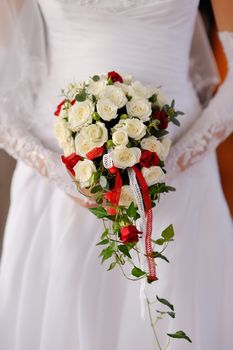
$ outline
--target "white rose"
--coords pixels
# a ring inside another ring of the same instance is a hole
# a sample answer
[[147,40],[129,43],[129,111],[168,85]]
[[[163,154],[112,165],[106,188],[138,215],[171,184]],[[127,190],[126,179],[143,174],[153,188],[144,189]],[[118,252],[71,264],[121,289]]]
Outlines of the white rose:
[[104,89],[102,97],[110,100],[119,108],[121,108],[126,105],[126,104],[128,100],[125,95],[125,94],[122,89],[117,87],[118,86],[110,85]]
[[143,98],[147,99],[147,98],[151,97],[152,93],[151,92],[151,88],[146,86],[142,84],[138,81],[136,81],[132,83],[129,88],[129,95],[136,98]]
[[147,137],[141,140],[141,147],[142,149],[147,150],[152,152],[156,152],[159,157],[161,157],[163,153],[163,146],[161,142],[154,136],[149,136],[151,137]]
[[129,89],[129,85],[128,85],[125,83],[115,82],[114,85],[115,86],[120,89],[122,90],[125,95],[128,95],[130,90]]
[[128,143],[128,137],[127,133],[124,129],[120,129],[118,130],[117,130],[113,133],[112,138],[113,143],[117,146],[126,146]]
[[131,117],[136,117],[142,120],[143,121],[148,121],[152,113],[151,102],[150,103],[147,99],[139,98],[132,98],[126,105],[128,115]]
[[162,170],[159,166],[153,166],[149,168],[142,167],[142,173],[149,187],[160,182],[163,182],[165,179],[165,175]]
[[126,131],[128,136],[136,140],[140,140],[141,138],[145,136],[146,132],[146,127],[144,123],[140,120],[136,118],[129,118],[127,119],[121,119],[112,129],[113,131],[120,130],[124,130]]
[[128,148],[123,146],[124,147],[116,147],[112,152],[112,157],[113,163],[117,168],[124,169],[128,167],[131,167],[136,164],[140,161],[141,154],[141,150],[139,148],[135,147]]
[[89,93],[97,97],[101,97],[100,96],[105,88],[106,84],[106,79],[101,79],[101,78],[97,81],[92,80],[94,79],[90,79],[88,85],[87,89],[88,93]]
[[55,126],[55,135],[58,141],[59,145],[63,150],[64,151],[64,155],[67,156],[75,152],[74,139],[73,139],[71,130],[68,128],[68,124],[65,120],[61,119],[59,119]]
[[124,75],[122,75],[123,80],[125,84],[131,84],[133,78],[132,75],[126,74]]
[[169,153],[172,142],[173,141],[169,138],[167,137],[163,139],[161,143],[162,143],[162,150],[160,158],[164,161],[168,155]]
[[127,119],[125,120],[126,128],[129,138],[130,137],[136,140],[140,140],[141,138],[145,136],[146,132],[146,125],[140,120],[136,118],[131,118],[133,119]]
[[74,140],[71,136],[71,138],[62,144],[62,146],[64,153],[65,156],[69,156],[70,154],[75,153],[75,149]]
[[55,125],[55,135],[57,139],[60,146],[62,146],[60,145],[70,139],[71,135],[72,137],[72,133],[71,131],[68,127],[68,123],[64,120],[63,119],[59,119]]
[[90,152],[95,146],[93,146],[93,145],[89,139],[80,134],[77,134],[75,140],[75,145],[76,153],[81,156],[84,157],[86,157],[86,154]]
[[161,92],[161,88],[160,90],[159,88],[154,91],[154,92],[157,96],[157,101],[158,105],[162,108],[164,105],[168,104],[168,101],[166,97],[162,91]]
[[129,207],[132,202],[136,205],[136,200],[133,192],[130,186],[129,185],[126,185],[122,186],[120,198],[119,203],[120,206]]
[[109,99],[105,98],[101,98],[97,103],[97,111],[101,118],[106,121],[109,121],[116,118],[117,116],[117,106]]
[[96,124],[92,124],[88,126],[82,128],[80,132],[81,135],[89,140],[89,142],[93,145],[93,149],[95,147],[99,147],[103,146],[106,141],[107,143],[108,137],[108,131],[104,124],[100,122],[96,122]]
[[126,120],[128,119],[120,119],[118,123],[115,125],[114,126],[112,129],[113,132],[117,130],[125,129],[124,130],[126,131],[127,129],[126,124]]
[[81,188],[88,187],[92,185],[92,176],[95,171],[96,173],[96,168],[93,162],[93,161],[86,159],[82,161],[79,161],[77,164],[74,168],[75,173],[75,177],[79,184]]
[[77,131],[81,129],[84,125],[87,125],[92,123],[92,114],[94,111],[94,104],[89,100],[85,100],[87,101],[79,102],[75,102],[75,104],[69,109],[68,116],[68,120],[70,124],[70,126],[73,131]]

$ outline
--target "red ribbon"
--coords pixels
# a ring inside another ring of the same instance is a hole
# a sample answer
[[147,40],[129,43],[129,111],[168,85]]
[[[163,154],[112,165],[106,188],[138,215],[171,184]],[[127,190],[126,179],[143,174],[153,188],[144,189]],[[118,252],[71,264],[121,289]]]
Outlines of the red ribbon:
[[141,188],[146,215],[146,228],[145,247],[146,253],[149,272],[149,281],[153,281],[157,280],[156,272],[156,268],[153,256],[152,239],[152,221],[153,217],[152,212],[152,205],[150,196],[149,192],[149,188],[144,177],[139,169],[135,166],[132,167],[136,175],[139,184]]
[[116,191],[116,204],[118,205],[120,200],[122,185],[122,181],[119,169],[117,167],[116,170],[117,168],[116,173],[115,186],[114,190]]
[[100,156],[104,153],[104,149],[105,150],[103,146],[101,147],[97,147],[93,149],[89,152],[86,155],[86,157],[90,160],[92,160]]

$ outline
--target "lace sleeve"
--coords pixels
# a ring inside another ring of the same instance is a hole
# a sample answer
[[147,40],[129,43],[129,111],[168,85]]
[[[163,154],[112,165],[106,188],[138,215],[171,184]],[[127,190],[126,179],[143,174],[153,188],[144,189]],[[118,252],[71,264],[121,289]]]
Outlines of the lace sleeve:
[[38,173],[52,181],[55,185],[68,194],[74,197],[79,197],[80,203],[82,206],[89,201],[85,197],[80,194],[79,196],[76,188],[70,177],[66,173],[64,168],[61,163],[59,154],[51,151],[43,146],[40,141],[24,128],[14,125],[14,127],[5,125],[0,121],[0,148],[4,148],[11,156],[18,160],[22,161],[27,165],[34,169]]
[[219,89],[217,93],[211,100],[208,106],[203,111],[201,115],[191,128],[172,148],[167,163],[167,167],[170,178],[174,178],[180,173],[200,160],[209,152],[213,151],[218,145],[232,133],[233,129],[233,98],[232,94],[233,88],[233,33],[225,32],[221,32],[219,35],[225,51],[229,66],[228,75],[226,79]]
[[40,83],[47,71],[45,29],[43,19],[36,1],[32,0],[1,0],[0,7],[0,74],[1,78],[0,83],[0,148],[4,148],[9,154],[18,160],[22,161],[40,174],[47,177],[62,190],[71,195],[77,198],[81,205],[85,205],[89,201],[81,194],[79,194],[74,184],[62,165],[60,159],[60,155],[44,147],[42,143],[31,131],[31,115]]

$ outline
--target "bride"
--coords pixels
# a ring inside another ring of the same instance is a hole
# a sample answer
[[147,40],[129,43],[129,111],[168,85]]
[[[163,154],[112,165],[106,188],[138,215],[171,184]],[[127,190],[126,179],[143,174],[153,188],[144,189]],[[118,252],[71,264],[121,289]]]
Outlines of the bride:
[[70,81],[86,79],[89,75],[113,70],[131,74],[137,79],[149,84],[161,85],[169,98],[175,97],[177,108],[186,112],[181,122],[182,128],[171,128],[173,146],[167,164],[170,184],[178,191],[163,198],[154,214],[155,236],[171,223],[175,225],[176,239],[168,253],[171,265],[158,262],[159,281],[155,285],[154,295],[161,295],[176,304],[177,316],[175,320],[164,319],[160,327],[161,334],[182,329],[192,338],[193,344],[173,340],[170,350],[231,350],[232,346],[233,242],[232,222],[222,193],[214,148],[233,131],[233,27],[232,20],[233,8],[231,0],[213,0],[213,7],[228,62],[228,77],[206,108],[201,106],[189,75],[189,55],[199,0],[0,0],[0,60],[1,64],[0,99],[1,110],[0,125],[0,145],[19,161],[12,182],[11,205],[5,235],[0,278],[0,349],[5,350],[125,350],[154,349],[153,338],[147,323],[141,319],[138,298],[138,285],[128,284],[117,270],[109,273],[99,264],[97,243],[102,226],[87,209],[91,204],[77,193],[60,163],[61,150],[57,147],[53,130],[54,124],[53,111],[59,99],[59,89]]

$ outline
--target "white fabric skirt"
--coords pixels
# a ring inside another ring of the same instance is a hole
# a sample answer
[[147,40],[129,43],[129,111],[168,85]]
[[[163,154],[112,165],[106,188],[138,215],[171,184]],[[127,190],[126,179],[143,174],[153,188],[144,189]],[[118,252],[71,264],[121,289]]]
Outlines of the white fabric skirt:
[[[139,293],[140,283],[128,282],[117,269],[109,272],[105,271],[108,266],[101,266],[98,256],[100,249],[95,246],[103,230],[102,225],[88,210],[79,206],[46,179],[39,176],[23,164],[18,163],[13,180],[10,212],[6,228],[0,278],[0,350],[130,350],[155,350],[154,341],[148,320],[143,322],[140,315]],[[152,297],[164,297],[174,303],[177,314],[175,321],[166,317],[161,322],[159,333],[172,332],[182,329],[192,338],[193,344],[189,345],[185,340],[172,340],[170,350],[232,350],[232,330],[231,321],[233,309],[233,238],[232,221],[222,193],[214,153],[191,168],[170,185],[176,186],[177,191],[164,196],[154,214],[154,237],[158,237],[166,226],[173,222],[175,230],[175,242],[171,244],[166,254],[171,262],[158,261],[158,281],[150,288]],[[156,304],[155,310],[161,307]]]

